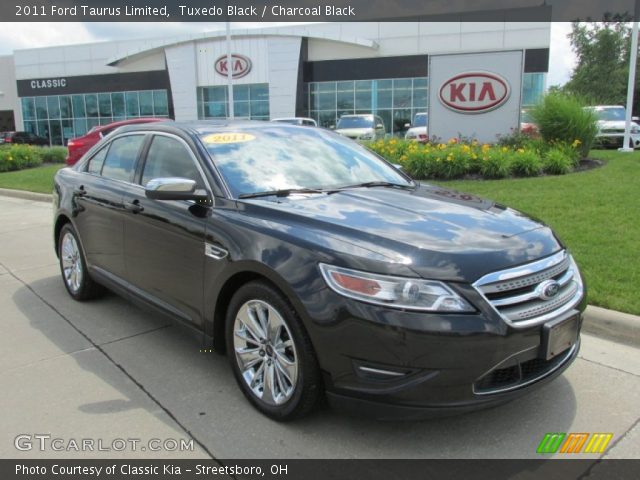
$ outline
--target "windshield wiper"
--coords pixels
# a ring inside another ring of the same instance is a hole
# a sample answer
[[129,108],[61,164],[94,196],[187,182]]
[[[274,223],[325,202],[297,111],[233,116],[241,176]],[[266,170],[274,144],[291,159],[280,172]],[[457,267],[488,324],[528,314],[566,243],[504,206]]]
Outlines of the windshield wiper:
[[333,189],[328,193],[333,193],[355,188],[383,187],[389,187],[403,189],[414,190],[418,186],[416,183],[412,184],[399,184],[391,182],[383,181],[370,181],[356,184],[348,185],[334,189]]
[[292,194],[298,194],[296,193],[305,194],[323,193],[326,191],[321,189],[305,188],[291,188],[289,189],[283,189],[250,193],[239,194],[238,198],[242,199],[262,197],[269,196],[286,197]]

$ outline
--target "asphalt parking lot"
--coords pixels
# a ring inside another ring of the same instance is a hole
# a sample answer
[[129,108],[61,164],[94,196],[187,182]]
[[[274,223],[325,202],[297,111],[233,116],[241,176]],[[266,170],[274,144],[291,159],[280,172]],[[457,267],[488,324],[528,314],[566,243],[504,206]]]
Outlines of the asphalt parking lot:
[[[1,388],[0,457],[7,458],[102,458],[378,458],[540,458],[535,450],[546,432],[610,432],[614,435],[605,458],[640,458],[640,350],[584,334],[580,357],[561,378],[528,396],[500,407],[462,416],[415,422],[382,422],[371,419],[350,417],[325,407],[306,419],[281,425],[262,416],[249,405],[236,386],[225,356],[201,351],[198,342],[166,322],[112,294],[94,302],[76,303],[68,296],[60,278],[51,236],[52,208],[45,203],[0,196],[0,382]],[[14,440],[20,434],[45,434],[65,439],[103,439],[108,444],[113,438],[162,439],[194,439],[194,451],[122,451],[98,452],[16,450]]]

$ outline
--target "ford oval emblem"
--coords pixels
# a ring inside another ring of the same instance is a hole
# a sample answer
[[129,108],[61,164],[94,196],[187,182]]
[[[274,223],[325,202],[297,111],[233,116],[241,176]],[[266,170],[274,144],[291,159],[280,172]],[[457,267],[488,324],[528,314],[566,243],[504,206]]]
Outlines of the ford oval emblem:
[[[250,59],[244,55],[232,54],[231,57],[231,62],[232,78],[237,79],[246,76],[251,70],[252,64]],[[214,66],[217,73],[223,76],[227,77],[229,68],[227,55],[223,55],[216,60]]]
[[488,72],[476,71],[459,74],[445,81],[439,89],[439,98],[442,104],[451,110],[462,113],[483,113],[498,108],[507,101],[510,95],[510,87],[508,81],[498,74]]
[[553,280],[547,280],[537,285],[536,292],[541,300],[549,300],[557,296],[560,290],[560,285],[557,281]]

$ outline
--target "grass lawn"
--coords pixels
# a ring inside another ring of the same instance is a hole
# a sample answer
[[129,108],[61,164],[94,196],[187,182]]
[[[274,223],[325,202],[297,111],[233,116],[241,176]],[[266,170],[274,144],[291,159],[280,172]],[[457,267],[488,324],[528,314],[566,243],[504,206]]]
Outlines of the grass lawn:
[[53,175],[65,164],[52,164],[18,171],[6,172],[0,173],[0,188],[7,188],[11,189],[24,190],[41,193],[51,193],[53,189]]
[[[525,179],[438,182],[448,187],[481,195],[533,215],[550,225],[571,250],[580,266],[589,290],[589,303],[607,308],[636,314],[640,314],[640,295],[635,291],[640,285],[640,152],[625,154],[614,151],[592,151],[591,156],[609,161],[604,167],[584,172],[562,176],[553,176]],[[51,193],[53,175],[63,165],[51,165],[15,172],[0,173],[0,187],[27,190],[45,193]]]
[[608,160],[604,167],[575,174],[524,179],[437,182],[445,186],[483,196],[517,209],[539,218],[552,227],[574,255],[587,282],[589,304],[640,315],[640,296],[636,290],[640,285],[640,151],[631,154],[614,151],[592,151],[590,157]]

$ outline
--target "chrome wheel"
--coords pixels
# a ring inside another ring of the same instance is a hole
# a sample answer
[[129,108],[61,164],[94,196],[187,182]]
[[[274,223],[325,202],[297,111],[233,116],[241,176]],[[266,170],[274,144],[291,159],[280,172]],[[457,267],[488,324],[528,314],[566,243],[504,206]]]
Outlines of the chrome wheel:
[[298,379],[298,358],[293,338],[287,325],[278,311],[268,303],[260,300],[250,300],[243,304],[236,315],[233,328],[233,344],[237,364],[244,381],[256,398],[269,405],[281,405],[291,398],[295,390]]
[[74,237],[70,232],[66,232],[62,238],[61,247],[61,261],[64,280],[67,286],[73,293],[77,293],[79,291],[82,284],[83,276],[83,269],[81,256],[76,239]]

